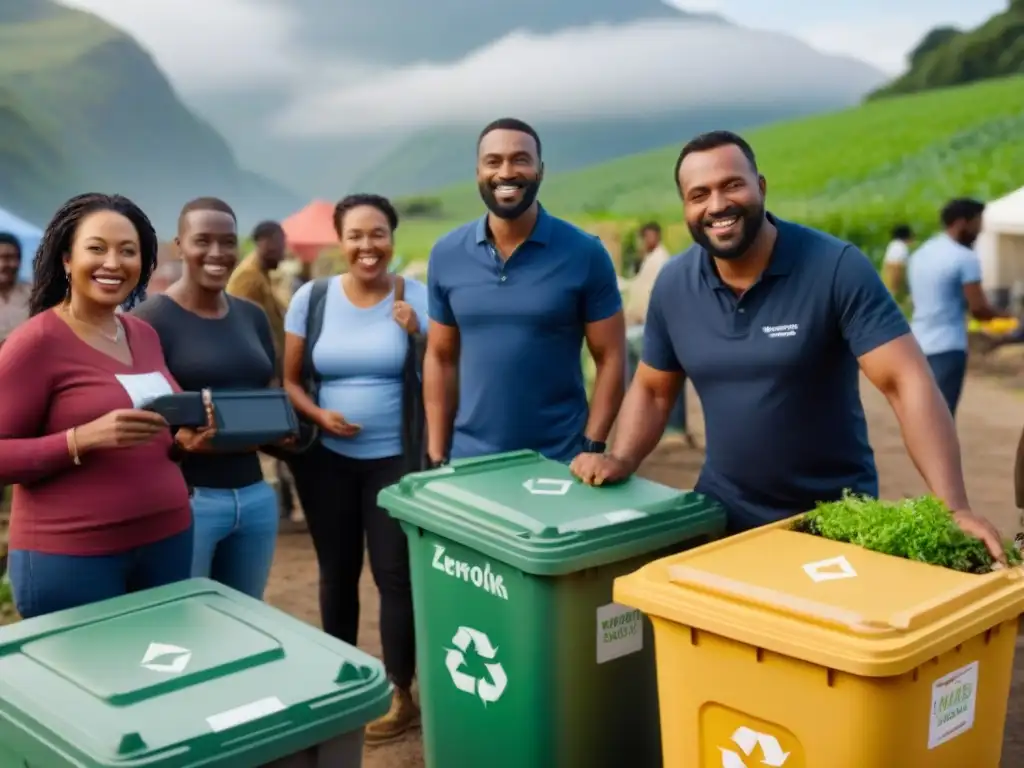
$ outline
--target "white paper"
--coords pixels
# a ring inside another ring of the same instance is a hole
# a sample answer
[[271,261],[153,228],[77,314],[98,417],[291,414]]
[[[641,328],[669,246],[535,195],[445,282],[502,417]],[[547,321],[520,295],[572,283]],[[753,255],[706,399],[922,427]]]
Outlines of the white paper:
[[940,678],[933,682],[928,747],[931,750],[959,736],[973,728],[975,717],[977,697],[979,662],[975,661]]
[[125,374],[115,375],[117,379],[131,399],[133,408],[142,408],[161,396],[172,394],[173,390],[163,373],[157,372],[143,374]]
[[643,616],[641,611],[614,603],[611,603],[597,608],[596,662],[600,664],[641,651],[643,647]]

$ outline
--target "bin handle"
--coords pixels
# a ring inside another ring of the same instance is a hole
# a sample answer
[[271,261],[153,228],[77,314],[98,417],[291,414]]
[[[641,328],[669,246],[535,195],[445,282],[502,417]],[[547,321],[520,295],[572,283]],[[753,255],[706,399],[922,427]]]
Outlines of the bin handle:
[[854,611],[787,594],[776,590],[751,584],[683,565],[673,565],[668,568],[670,582],[680,585],[723,594],[744,602],[755,603],[819,622],[841,625],[852,632],[860,634],[884,634],[892,632],[895,628],[889,622],[869,619]]

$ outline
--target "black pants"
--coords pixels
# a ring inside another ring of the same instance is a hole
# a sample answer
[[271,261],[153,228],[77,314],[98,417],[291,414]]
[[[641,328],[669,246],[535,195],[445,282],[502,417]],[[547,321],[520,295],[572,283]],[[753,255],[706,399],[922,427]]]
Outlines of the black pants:
[[379,491],[399,480],[403,473],[403,460],[399,457],[366,460],[348,459],[317,444],[302,456],[302,461],[293,463],[293,473],[318,561],[320,573],[320,602],[322,623],[325,633],[356,646],[359,622],[359,581],[363,565],[364,545],[369,554],[371,570],[380,594],[380,629],[385,667],[397,688],[409,688],[415,674],[415,638],[407,540],[398,522],[376,504]]

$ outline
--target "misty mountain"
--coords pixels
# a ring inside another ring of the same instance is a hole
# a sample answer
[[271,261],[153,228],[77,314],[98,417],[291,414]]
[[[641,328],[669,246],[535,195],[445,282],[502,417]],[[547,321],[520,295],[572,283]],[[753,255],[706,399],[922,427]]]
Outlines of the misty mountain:
[[[20,0],[0,7],[0,125],[6,108],[5,145],[0,155],[0,204],[31,220],[44,224],[58,203],[76,193],[88,190],[123,193],[136,200],[164,233],[170,230],[184,201],[200,195],[216,195],[231,201],[243,219],[286,215],[303,202],[284,186],[241,169],[226,141],[211,126],[187,110],[151,57],[130,38],[91,14],[70,10],[46,0]],[[49,166],[49,173],[34,172],[14,161],[14,157],[31,158],[36,166]],[[46,161],[58,157],[61,165]]]
[[[699,130],[714,127],[743,128],[782,118],[851,105],[885,81],[884,74],[860,61],[820,53],[792,37],[733,26],[715,16],[684,13],[657,0],[617,0],[499,3],[489,0],[441,0],[427,4],[404,0],[363,3],[294,0],[289,7],[301,13],[297,49],[344,57],[349,73],[336,84],[302,95],[271,87],[230,93],[187,93],[186,98],[228,137],[244,162],[308,195],[334,198],[356,188],[403,194],[469,178],[473,173],[472,148],[477,130],[490,119],[510,113],[535,123],[549,145],[548,170],[567,170],[678,141]],[[709,36],[735,51],[719,75],[721,59],[699,46]],[[297,130],[281,130],[282,111]]]
[[493,0],[433,0],[426,2],[411,0],[290,0],[289,6],[302,13],[303,45],[330,52],[341,50],[354,58],[371,63],[395,66],[423,62],[455,62],[472,51],[513,31],[549,34],[592,25],[617,25],[643,20],[678,20],[682,18],[707,21],[721,21],[716,15],[684,12],[659,0],[561,0],[519,0],[515,3],[497,2]]

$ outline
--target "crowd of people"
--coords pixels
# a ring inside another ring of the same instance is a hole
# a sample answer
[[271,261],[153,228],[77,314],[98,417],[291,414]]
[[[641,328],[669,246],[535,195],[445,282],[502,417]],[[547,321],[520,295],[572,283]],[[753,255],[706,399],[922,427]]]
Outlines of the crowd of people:
[[[886,395],[903,429],[906,447],[932,492],[947,503],[957,523],[1004,561],[999,534],[967,501],[949,394],[933,356],[949,351],[914,332],[869,259],[851,244],[773,215],[766,210],[768,184],[747,141],[724,130],[700,135],[685,145],[672,172],[694,246],[670,259],[654,223],[643,229],[648,255],[638,277],[651,283],[650,301],[624,306],[613,261],[599,239],[546,211],[537,200],[544,174],[541,139],[530,125],[507,117],[485,127],[477,144],[477,182],[486,213],[438,240],[429,257],[426,284],[391,273],[400,215],[385,197],[360,194],[339,201],[333,222],[348,269],[342,274],[305,283],[282,308],[268,278],[286,253],[281,226],[265,221],[254,231],[255,252],[242,261],[236,215],[225,201],[204,197],[183,206],[175,242],[183,263],[181,277],[162,294],[145,298],[159,249],[156,233],[143,212],[126,198],[89,193],[72,199],[53,216],[36,255],[31,290],[10,283],[21,254],[16,240],[0,236],[0,324],[7,332],[0,355],[0,482],[14,486],[10,540],[10,576],[18,611],[32,617],[195,576],[207,576],[261,599],[269,576],[280,516],[274,492],[264,480],[258,452],[272,453],[301,501],[319,565],[321,618],[325,632],[355,645],[364,548],[380,594],[383,660],[397,691],[390,713],[367,728],[368,744],[384,743],[417,725],[419,713],[410,691],[417,668],[407,541],[397,523],[376,504],[379,491],[408,472],[463,458],[527,448],[568,464],[581,481],[599,486],[627,479],[672,426],[686,433],[682,390],[688,378],[699,394],[706,419],[706,459],[696,488],[723,502],[731,533],[776,521],[853,491],[877,496],[878,479],[858,387],[861,372]],[[303,424],[301,435],[274,445],[218,451],[213,414],[206,428],[173,430],[145,404],[164,392],[283,387]],[[937,276],[955,268],[964,286],[972,275],[961,265],[975,217],[963,206],[943,216],[948,228],[909,283],[941,293]],[[596,364],[589,402],[580,357],[584,344]],[[627,337],[642,332],[642,352],[630,366]]]

